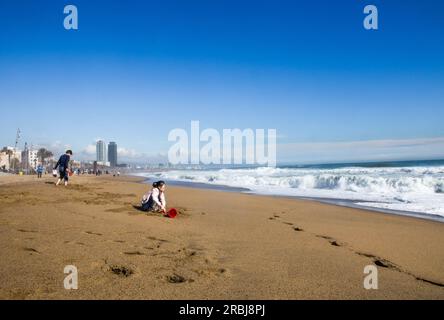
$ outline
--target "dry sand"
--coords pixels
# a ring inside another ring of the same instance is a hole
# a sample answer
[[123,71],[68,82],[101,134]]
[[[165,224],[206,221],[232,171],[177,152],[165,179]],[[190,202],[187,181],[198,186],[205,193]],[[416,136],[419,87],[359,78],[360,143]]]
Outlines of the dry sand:
[[[167,187],[168,205],[180,209],[180,215],[175,219],[143,214],[135,208],[148,186],[140,183],[140,179],[128,177],[74,177],[69,187],[55,187],[53,178],[47,176],[39,181],[34,177],[0,176],[0,298],[5,299],[321,299],[444,299],[444,223],[322,204],[315,202],[182,187]],[[367,290],[363,288],[364,266],[378,264],[379,290]],[[63,284],[65,276],[63,272],[65,265],[76,265],[79,273],[79,290],[65,290]]]

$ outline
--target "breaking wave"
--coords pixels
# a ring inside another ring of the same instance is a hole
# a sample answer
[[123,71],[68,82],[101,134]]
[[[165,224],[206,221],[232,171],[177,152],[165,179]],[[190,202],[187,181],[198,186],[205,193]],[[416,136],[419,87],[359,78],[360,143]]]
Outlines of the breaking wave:
[[438,215],[444,216],[444,166],[419,167],[379,167],[371,168],[351,167],[327,169],[323,168],[268,168],[204,170],[177,170],[161,172],[155,175],[162,179],[186,182],[194,182],[246,188],[255,193],[333,199],[350,200],[359,205],[377,208]]

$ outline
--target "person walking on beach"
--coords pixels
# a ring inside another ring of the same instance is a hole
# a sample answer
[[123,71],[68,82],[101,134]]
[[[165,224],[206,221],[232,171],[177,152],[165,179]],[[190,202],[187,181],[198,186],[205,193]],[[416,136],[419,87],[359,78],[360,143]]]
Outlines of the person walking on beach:
[[54,170],[58,169],[60,176],[56,184],[57,187],[63,179],[66,187],[68,185],[69,169],[69,164],[70,158],[73,154],[71,150],[67,150],[66,153],[61,156],[60,157],[55,167],[54,166]]
[[39,179],[42,178],[42,174],[44,169],[42,165],[40,164],[39,164],[36,171],[37,171],[37,174]]
[[142,210],[150,212],[162,212],[164,215],[166,212],[166,204],[165,193],[166,185],[164,181],[157,181],[159,182],[154,182],[152,186],[152,190],[143,196],[142,203]]

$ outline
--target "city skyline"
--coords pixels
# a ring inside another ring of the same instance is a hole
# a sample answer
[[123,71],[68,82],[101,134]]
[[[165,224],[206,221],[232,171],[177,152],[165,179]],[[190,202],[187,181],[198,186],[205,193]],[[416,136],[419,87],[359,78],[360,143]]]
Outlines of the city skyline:
[[116,167],[118,164],[118,148],[116,142],[111,141],[107,145],[106,141],[102,140],[98,140],[96,144],[96,161],[99,163],[103,163],[108,165],[112,167]]
[[[74,149],[74,155],[71,157],[77,161],[88,163],[96,161],[103,161],[98,159],[98,154],[97,145],[101,140],[106,148],[99,153],[103,153],[102,159],[106,159],[102,162],[109,162],[109,157],[110,153],[109,148],[110,144],[114,146],[113,152],[116,166],[119,164],[117,160],[121,158],[124,162],[132,164],[141,164],[145,163],[150,164],[156,164],[160,162],[166,162],[167,158],[162,155],[159,155],[148,160],[131,161],[131,157],[127,156],[132,152],[122,148],[118,148],[117,143],[112,141],[107,144],[105,140],[101,139],[97,139],[95,143],[90,145],[82,150],[78,150]],[[11,144],[0,145],[0,150],[4,149],[12,151],[15,155],[14,157],[20,161],[22,160],[22,155],[26,150],[35,155],[39,149],[44,149],[52,152],[55,157],[64,153],[69,149],[73,149],[71,145],[67,144],[62,144],[58,142],[51,145],[45,144],[34,144],[18,139],[16,148]]]

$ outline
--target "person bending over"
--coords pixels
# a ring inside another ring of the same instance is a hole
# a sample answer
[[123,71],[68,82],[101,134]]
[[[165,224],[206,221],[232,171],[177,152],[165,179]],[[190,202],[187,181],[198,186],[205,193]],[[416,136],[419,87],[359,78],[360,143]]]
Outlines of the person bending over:
[[54,170],[58,169],[60,175],[58,180],[56,184],[57,187],[61,182],[63,179],[66,187],[68,185],[69,173],[69,167],[70,157],[73,154],[71,150],[67,150],[66,153],[61,156],[60,157],[55,167],[54,166]]

